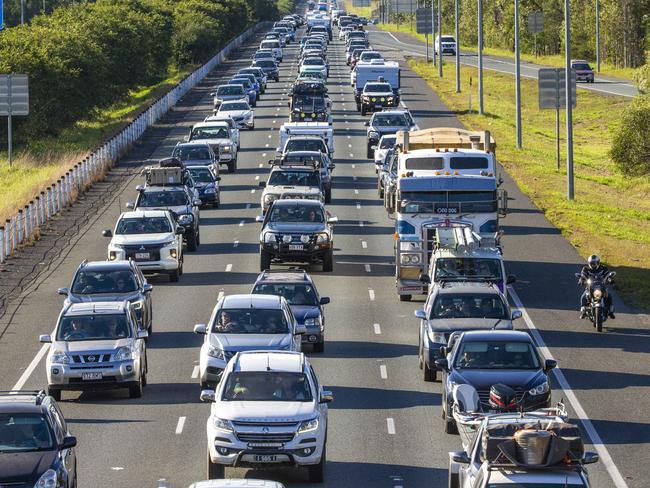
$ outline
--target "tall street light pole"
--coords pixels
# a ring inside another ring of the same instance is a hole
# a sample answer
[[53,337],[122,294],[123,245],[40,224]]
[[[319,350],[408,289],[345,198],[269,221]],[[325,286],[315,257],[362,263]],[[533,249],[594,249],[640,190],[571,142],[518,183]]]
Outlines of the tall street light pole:
[[438,47],[439,57],[438,61],[439,65],[439,75],[442,79],[443,75],[443,71],[442,50],[442,38],[443,34],[442,27],[442,0],[438,0],[438,24],[439,28],[438,41]]
[[570,29],[571,25],[570,8],[570,0],[565,0],[565,69],[566,123],[567,159],[567,200],[574,200],[574,177],[573,154],[572,112],[572,87],[571,64],[571,34]]
[[514,21],[515,37],[515,71],[516,81],[515,85],[516,97],[516,147],[521,150],[522,147],[521,109],[521,93],[520,80],[521,76],[520,67],[520,54],[519,31],[519,0],[514,0],[514,13],[515,17]]
[[596,0],[596,59],[597,71],[599,74],[601,69],[600,48],[600,9],[599,0]]
[[456,93],[461,93],[460,72],[460,54],[459,47],[460,49],[459,26],[459,0],[455,0],[455,27],[456,49],[455,55],[456,59],[455,67],[456,75]]
[[478,0],[478,89],[479,93],[478,98],[478,110],[481,115],[484,113],[483,92],[483,0]]

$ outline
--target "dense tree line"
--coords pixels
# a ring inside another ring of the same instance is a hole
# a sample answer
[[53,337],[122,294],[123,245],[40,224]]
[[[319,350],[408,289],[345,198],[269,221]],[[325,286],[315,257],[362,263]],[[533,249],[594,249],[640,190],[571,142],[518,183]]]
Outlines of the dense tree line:
[[[30,116],[15,118],[18,138],[25,139],[53,134],[97,109],[110,105],[135,87],[154,83],[165,78],[172,68],[181,68],[205,61],[230,39],[236,36],[255,22],[273,19],[282,13],[274,0],[98,0],[94,2],[71,2],[60,0],[62,4],[48,15],[37,15],[27,24],[3,30],[0,34],[0,73],[27,73],[30,77]],[[292,0],[283,0],[279,7],[292,8]]]

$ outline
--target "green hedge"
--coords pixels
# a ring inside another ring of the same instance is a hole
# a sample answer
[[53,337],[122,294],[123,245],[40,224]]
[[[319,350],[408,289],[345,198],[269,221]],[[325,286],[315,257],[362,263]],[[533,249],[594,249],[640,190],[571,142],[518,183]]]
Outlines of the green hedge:
[[[4,30],[0,34],[0,73],[27,73],[30,77],[30,116],[15,118],[16,138],[23,141],[57,133],[98,108],[109,106],[132,89],[160,81],[173,69],[204,62],[217,52],[230,39],[237,36],[248,26],[261,20],[272,20],[279,13],[269,0],[99,0],[94,3],[82,3],[56,8],[51,15],[35,17],[30,24]],[[7,129],[0,125],[0,140],[6,140],[1,132]]]
[[650,94],[643,94],[637,96],[624,111],[621,123],[615,134],[612,142],[611,155],[613,160],[624,174],[631,176],[641,176],[650,175],[650,133]]

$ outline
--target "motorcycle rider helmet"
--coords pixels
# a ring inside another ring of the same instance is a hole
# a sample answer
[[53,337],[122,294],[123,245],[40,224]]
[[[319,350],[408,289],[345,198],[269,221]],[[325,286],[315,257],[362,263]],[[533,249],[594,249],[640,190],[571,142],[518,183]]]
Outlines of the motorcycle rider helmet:
[[600,259],[598,255],[591,255],[588,259],[588,264],[590,269],[595,270],[599,267],[600,263]]

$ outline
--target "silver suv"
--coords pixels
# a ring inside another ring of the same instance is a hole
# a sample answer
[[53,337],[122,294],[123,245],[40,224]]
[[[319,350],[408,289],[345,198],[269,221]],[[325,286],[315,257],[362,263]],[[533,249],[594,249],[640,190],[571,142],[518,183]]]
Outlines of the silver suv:
[[73,390],[77,391],[118,388],[128,388],[130,398],[137,398],[141,396],[146,382],[147,366],[145,341],[148,331],[138,328],[138,320],[132,305],[127,301],[119,303],[113,302],[75,303],[65,306],[59,317],[56,327],[52,335],[43,335],[39,337],[40,342],[51,344],[46,363],[46,372],[48,384],[48,394],[59,402],[62,390]]
[[225,478],[225,466],[259,468],[283,466],[307,467],[310,482],[323,482],[326,462],[326,448],[328,413],[328,404],[333,398],[331,392],[323,390],[313,369],[304,354],[296,352],[266,351],[239,352],[225,370],[223,380],[216,390],[203,390],[200,400],[212,403],[210,417],[207,423],[207,474],[210,479]]
[[307,332],[305,326],[297,322],[285,298],[273,295],[249,294],[223,296],[214,309],[208,326],[198,323],[194,328],[195,333],[206,336],[200,352],[200,383],[202,388],[206,388],[219,382],[229,360],[239,351],[254,350],[276,350],[301,351],[301,335]]

